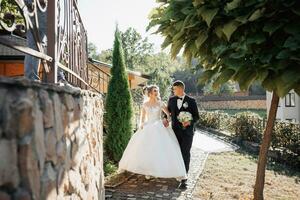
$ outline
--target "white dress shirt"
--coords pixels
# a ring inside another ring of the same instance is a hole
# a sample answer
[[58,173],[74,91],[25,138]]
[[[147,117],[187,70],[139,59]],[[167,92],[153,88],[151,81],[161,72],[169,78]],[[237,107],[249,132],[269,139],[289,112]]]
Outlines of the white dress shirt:
[[[177,105],[178,109],[182,109],[181,108],[183,104],[184,99],[186,95],[184,94],[183,96],[179,97],[178,97],[177,101]],[[182,100],[180,99],[178,98],[182,98]]]

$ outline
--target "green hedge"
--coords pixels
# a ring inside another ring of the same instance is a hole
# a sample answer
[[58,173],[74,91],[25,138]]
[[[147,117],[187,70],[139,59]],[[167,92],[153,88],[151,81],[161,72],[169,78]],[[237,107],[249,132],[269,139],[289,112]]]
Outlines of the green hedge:
[[[225,130],[232,133],[234,137],[238,138],[243,141],[248,141],[257,143],[261,143],[262,139],[263,132],[265,128],[266,124],[266,119],[262,118],[257,114],[250,112],[245,112],[237,113],[234,115],[229,115],[223,112],[217,111],[210,112],[204,111],[200,111],[200,119],[198,123],[199,126],[221,130]],[[281,157],[285,157],[283,159],[288,161],[291,165],[300,165],[300,124],[296,123],[286,122],[280,121],[276,121],[274,126],[272,138],[271,145],[272,150],[277,150],[281,153]]]

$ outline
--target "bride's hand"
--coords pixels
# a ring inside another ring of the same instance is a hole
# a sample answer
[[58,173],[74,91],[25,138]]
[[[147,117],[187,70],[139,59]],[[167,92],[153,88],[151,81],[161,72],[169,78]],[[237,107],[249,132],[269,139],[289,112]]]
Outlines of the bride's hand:
[[141,126],[140,124],[139,129],[142,130],[144,126],[142,124]]
[[167,119],[164,119],[163,121],[163,125],[166,127],[170,126],[169,125],[169,123]]

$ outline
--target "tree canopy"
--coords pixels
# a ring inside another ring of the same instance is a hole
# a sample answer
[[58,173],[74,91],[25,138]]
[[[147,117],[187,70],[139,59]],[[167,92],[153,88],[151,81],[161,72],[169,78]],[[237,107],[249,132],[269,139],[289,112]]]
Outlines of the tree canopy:
[[204,82],[215,76],[214,86],[215,88],[231,79],[238,82],[241,89],[246,90],[256,80],[260,82],[268,91],[273,91],[282,97],[293,88],[300,95],[300,2],[295,0],[178,0],[158,0],[161,4],[151,12],[150,17],[151,21],[147,29],[158,26],[156,33],[162,34],[165,38],[162,47],[164,48],[171,45],[171,54],[174,58],[183,48],[183,54],[189,61],[193,58],[198,58],[205,71],[200,81]]

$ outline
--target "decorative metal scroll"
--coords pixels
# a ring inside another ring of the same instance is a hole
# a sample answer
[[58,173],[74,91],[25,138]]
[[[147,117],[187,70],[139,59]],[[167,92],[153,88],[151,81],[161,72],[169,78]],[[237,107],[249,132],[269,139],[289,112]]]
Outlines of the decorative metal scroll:
[[[40,35],[39,33],[39,29],[38,12],[46,12],[48,3],[47,4],[47,0],[33,0],[29,1],[19,0],[0,0],[0,27],[6,31],[11,33],[16,32],[23,34],[27,31],[31,31],[35,42],[37,46],[37,51],[33,49],[26,47],[21,47],[14,43],[10,41],[5,40],[4,38],[0,38],[0,43],[9,47],[13,48],[22,52],[36,57],[42,59],[42,63],[46,72],[49,72],[49,68],[46,61],[52,61],[52,58],[46,55],[43,48],[42,48]],[[20,23],[16,20],[21,18]]]
[[103,93],[107,93],[108,85],[110,78],[110,74],[107,73],[102,70],[97,66],[91,63],[88,65],[89,81],[88,83],[90,87],[98,92]]
[[87,61],[88,57],[87,52],[87,34],[82,22],[79,11],[77,5],[77,1],[73,0],[58,0],[58,26],[57,34],[58,38],[57,51],[57,60],[59,63],[59,67],[63,68],[62,65],[74,72],[75,73],[69,73],[67,77],[68,81],[69,82],[75,85],[81,85],[80,81],[87,85],[88,79],[88,74]]
[[[7,46],[23,52],[41,59],[44,66],[45,72],[50,73],[50,78],[47,78],[48,82],[57,82],[57,69],[61,68],[66,75],[68,82],[76,86],[83,88],[87,88],[88,84],[88,71],[87,62],[88,58],[87,53],[87,34],[81,19],[77,4],[77,0],[5,0],[0,0],[0,28],[11,33],[17,33],[25,35],[26,31],[31,31],[38,50],[32,49],[28,47],[18,45],[4,38],[0,37],[0,43]],[[48,49],[46,54],[42,46],[42,42],[40,36],[38,12],[47,12],[47,26],[48,32],[47,36],[48,40]],[[48,65],[48,63],[51,67],[51,71]]]

